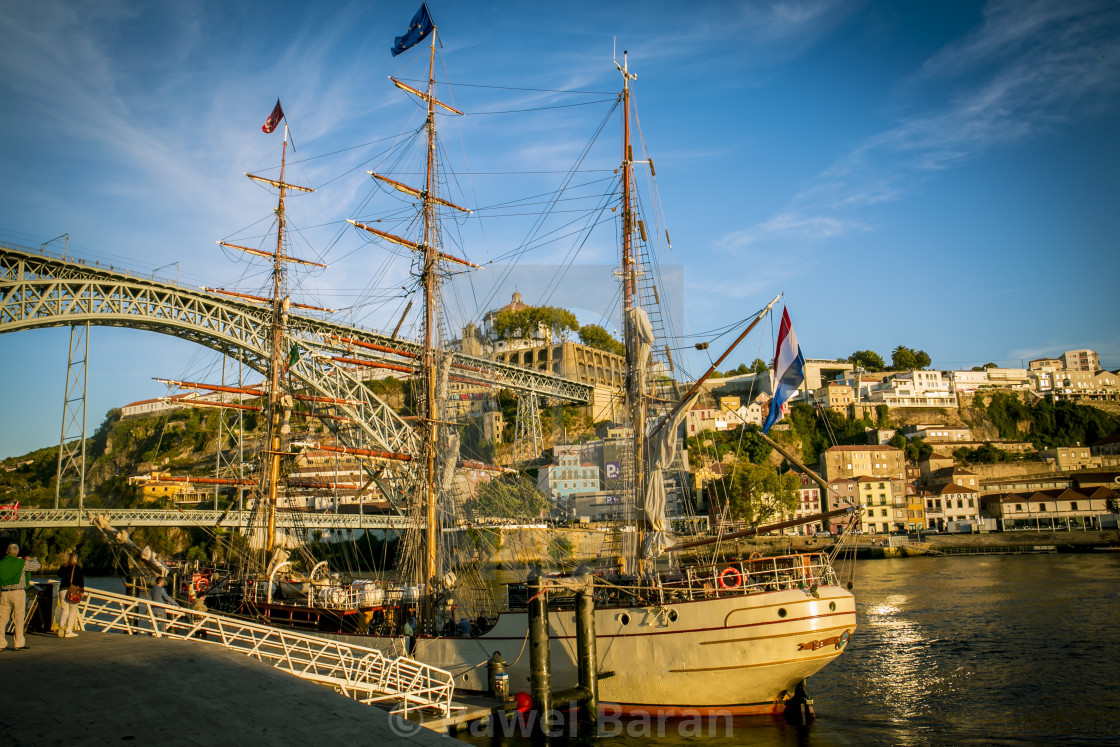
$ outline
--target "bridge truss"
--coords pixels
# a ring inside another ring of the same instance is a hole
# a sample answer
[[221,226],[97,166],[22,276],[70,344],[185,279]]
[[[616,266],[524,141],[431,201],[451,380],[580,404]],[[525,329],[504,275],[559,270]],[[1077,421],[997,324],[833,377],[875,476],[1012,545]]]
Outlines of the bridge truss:
[[[270,315],[269,309],[229,297],[143,277],[29,248],[0,245],[0,334],[28,329],[85,324],[134,328],[175,336],[221,352],[266,375],[268,370]],[[324,409],[332,418],[325,421],[344,445],[399,454],[418,455],[420,446],[416,430],[365,385],[360,370],[366,366],[412,370],[423,352],[419,344],[310,316],[290,314],[284,350],[295,352],[289,373],[310,393],[331,401]],[[592,386],[547,373],[456,353],[451,356],[451,371],[456,379],[565,403],[586,404],[592,401]],[[401,503],[417,480],[410,462],[389,459],[371,476],[390,500]]]

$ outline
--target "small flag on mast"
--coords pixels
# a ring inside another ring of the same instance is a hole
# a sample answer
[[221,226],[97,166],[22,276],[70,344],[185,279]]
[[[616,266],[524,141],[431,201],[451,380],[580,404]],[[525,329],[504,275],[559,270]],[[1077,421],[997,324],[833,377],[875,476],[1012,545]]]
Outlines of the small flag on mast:
[[776,349],[773,373],[773,394],[768,415],[761,432],[766,433],[784,414],[785,404],[798,389],[804,381],[805,360],[802,354],[788,314],[788,310],[784,308]]
[[392,56],[396,56],[424,40],[430,33],[435,28],[425,2],[421,7],[411,21],[405,35],[396,37],[394,45],[391,49]]
[[274,109],[264,124],[261,129],[265,133],[271,133],[275,131],[284,115],[279,99],[278,99]]

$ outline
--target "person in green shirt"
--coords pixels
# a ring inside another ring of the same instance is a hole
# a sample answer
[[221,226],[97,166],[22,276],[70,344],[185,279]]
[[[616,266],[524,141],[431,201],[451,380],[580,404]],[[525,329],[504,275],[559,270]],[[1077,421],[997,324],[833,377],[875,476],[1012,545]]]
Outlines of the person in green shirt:
[[26,591],[30,572],[41,570],[41,563],[34,557],[23,558],[19,557],[19,546],[13,543],[8,546],[5,557],[0,562],[0,632],[5,647],[7,646],[6,629],[10,618],[14,627],[14,650],[18,651],[27,649],[24,634],[26,607]]

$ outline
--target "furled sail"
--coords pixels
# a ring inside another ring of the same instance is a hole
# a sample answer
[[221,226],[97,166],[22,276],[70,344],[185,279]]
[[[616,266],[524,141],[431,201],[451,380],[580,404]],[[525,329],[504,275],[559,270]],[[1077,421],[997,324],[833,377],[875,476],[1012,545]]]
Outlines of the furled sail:
[[678,428],[686,417],[689,409],[687,405],[677,410],[671,421],[658,428],[649,447],[650,460],[646,491],[643,508],[645,517],[650,530],[644,539],[642,548],[643,558],[650,559],[660,555],[675,542],[672,532],[668,531],[666,513],[666,494],[664,484],[664,473],[676,458],[678,439]]

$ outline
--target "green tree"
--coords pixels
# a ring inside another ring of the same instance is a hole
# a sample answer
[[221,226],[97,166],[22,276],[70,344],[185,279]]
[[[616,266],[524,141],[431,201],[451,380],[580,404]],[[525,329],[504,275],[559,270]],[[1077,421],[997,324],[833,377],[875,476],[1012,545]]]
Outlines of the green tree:
[[883,358],[878,354],[870,350],[862,350],[855,352],[848,357],[848,362],[860,367],[869,372],[876,372],[883,371],[886,367]]
[[902,371],[927,368],[932,362],[929,355],[923,351],[899,345],[892,353],[892,362],[891,369],[897,371]]
[[916,462],[924,460],[934,452],[934,448],[926,442],[924,438],[915,438],[905,445],[905,453],[906,459]]
[[725,376],[738,376],[745,375],[751,373],[751,369],[745,364],[740,364],[737,368],[728,370],[725,374]]
[[623,344],[611,336],[602,326],[594,324],[580,326],[577,333],[582,344],[619,355],[625,355],[625,348]]
[[760,428],[755,425],[746,425],[738,432],[732,431],[738,438],[738,442],[742,453],[748,458],[751,463],[761,465],[767,463],[774,448],[762,438]]
[[475,496],[467,501],[467,506],[478,516],[510,518],[529,518],[539,516],[548,504],[545,498],[531,481],[522,475],[503,475],[480,485]]
[[992,394],[986,410],[988,417],[998,429],[1000,437],[1006,439],[1015,439],[1020,437],[1020,423],[1031,420],[1031,412],[1016,395],[1005,391],[997,391]]
[[876,414],[877,418],[876,423],[877,427],[882,428],[887,428],[890,424],[889,414],[890,410],[889,406],[885,404],[879,404],[876,408]]
[[493,330],[499,339],[532,339],[542,330],[548,330],[555,336],[564,337],[566,333],[579,330],[578,321],[573,313],[567,310],[554,307],[540,306],[514,310],[504,309],[496,315],[493,324]]
[[768,370],[767,364],[760,358],[756,358],[751,364],[749,370],[753,373],[757,374],[764,373]]
[[893,350],[891,356],[892,363],[891,368],[897,371],[911,370],[917,368],[915,351],[907,347],[900,345]]
[[727,491],[728,513],[731,518],[745,521],[755,527],[796,510],[800,481],[795,474],[780,475],[773,467],[749,463],[744,457],[733,462],[729,476],[724,478],[724,484]]

